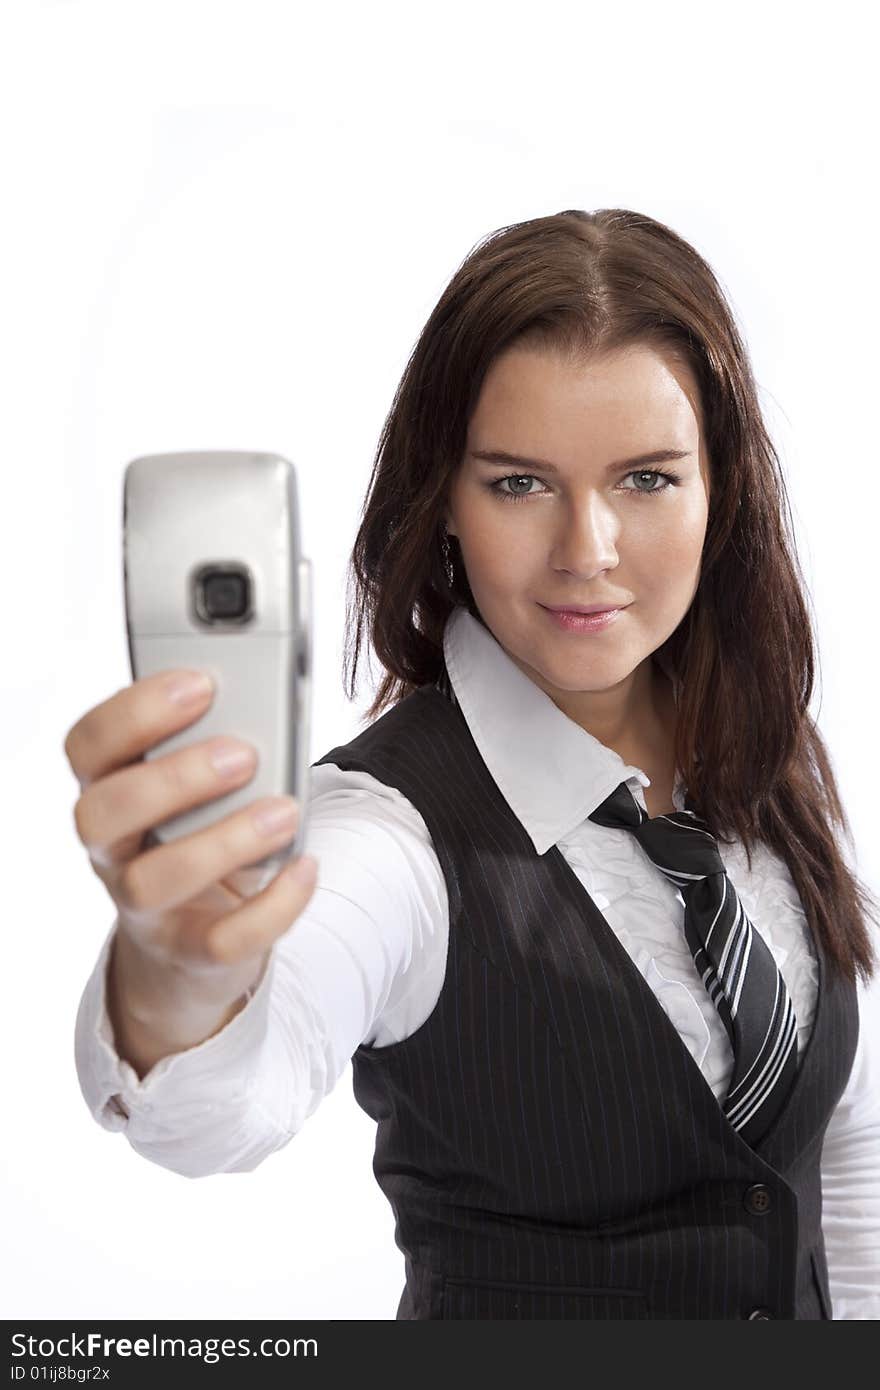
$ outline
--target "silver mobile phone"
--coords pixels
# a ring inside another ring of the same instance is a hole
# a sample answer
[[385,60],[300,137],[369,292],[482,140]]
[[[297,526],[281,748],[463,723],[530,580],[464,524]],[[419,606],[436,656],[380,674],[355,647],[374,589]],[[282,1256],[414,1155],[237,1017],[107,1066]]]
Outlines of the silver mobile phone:
[[201,718],[145,753],[148,760],[219,734],[245,739],[256,748],[259,764],[246,785],[160,824],[147,838],[148,844],[166,843],[206,827],[265,795],[290,794],[299,802],[300,820],[295,839],[288,845],[227,877],[245,897],[261,892],[288,860],[302,853],[306,831],[311,703],[312,633],[311,563],[301,555],[299,512],[295,466],[276,454],[229,451],[200,451],[142,456],[130,461],[125,470],[123,496],[123,566],[129,662],[134,680],[171,668],[203,669],[216,684],[213,702]]

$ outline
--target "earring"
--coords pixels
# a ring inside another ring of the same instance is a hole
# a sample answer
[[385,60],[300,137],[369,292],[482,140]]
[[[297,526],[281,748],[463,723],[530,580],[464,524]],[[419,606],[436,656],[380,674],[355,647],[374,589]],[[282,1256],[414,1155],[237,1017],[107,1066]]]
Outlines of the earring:
[[447,584],[450,590],[454,590],[454,572],[449,534],[444,524],[441,535],[441,555],[444,571],[446,576]]

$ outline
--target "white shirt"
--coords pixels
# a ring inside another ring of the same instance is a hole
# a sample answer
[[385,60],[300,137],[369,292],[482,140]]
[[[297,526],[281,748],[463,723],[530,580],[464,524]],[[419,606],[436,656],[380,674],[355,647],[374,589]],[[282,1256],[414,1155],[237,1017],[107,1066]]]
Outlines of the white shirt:
[[[106,938],[80,1001],[75,1034],[76,1069],[92,1117],[108,1130],[123,1130],[130,1145],[147,1160],[189,1177],[252,1169],[293,1137],[336,1083],[360,1042],[384,1046],[410,1035],[429,1017],[440,994],[446,966],[449,920],[445,879],[422,817],[400,792],[363,773],[327,765],[311,768],[305,848],[319,863],[318,886],[302,914],[273,948],[267,971],[246,1007],[219,1033],[194,1048],[161,1059],[143,1079],[116,1053],[105,998],[107,960],[117,922]],[[642,809],[649,778],[571,720],[518,668],[488,630],[461,606],[450,615],[444,634],[444,651],[452,688],[478,749],[501,792],[541,854],[556,844],[642,973],[719,1100],[725,1095],[734,1060],[726,1030],[702,983],[684,936],[682,895],[650,861],[634,837],[588,820],[588,815],[625,779]],[[880,1319],[880,1070],[876,994],[867,1001],[859,983],[860,1039],[849,1081],[828,1125],[822,1153],[823,1225],[835,1319]],[[799,896],[785,863],[763,845],[753,852],[751,873],[739,842],[718,850],[752,924],[761,932],[785,981],[798,1019],[798,1056],[803,1054],[815,1014],[818,968]],[[680,778],[672,800],[683,810]]]

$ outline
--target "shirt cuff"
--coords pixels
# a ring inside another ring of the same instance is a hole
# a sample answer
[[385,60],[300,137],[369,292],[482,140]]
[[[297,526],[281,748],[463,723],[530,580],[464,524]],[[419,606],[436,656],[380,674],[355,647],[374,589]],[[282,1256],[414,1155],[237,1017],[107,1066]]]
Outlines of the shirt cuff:
[[142,1078],[116,1051],[113,1030],[106,1003],[108,962],[118,925],[118,920],[107,936],[80,1001],[75,1028],[75,1060],[81,1091],[92,1117],[106,1129],[148,1133],[150,1127],[149,1116],[161,1113],[167,1119],[185,1109],[193,1119],[215,1113],[219,1079],[226,1109],[247,1097],[248,1085],[267,1032],[269,1003],[275,966],[274,949],[260,981],[248,1002],[220,1031],[196,1046],[164,1057]]

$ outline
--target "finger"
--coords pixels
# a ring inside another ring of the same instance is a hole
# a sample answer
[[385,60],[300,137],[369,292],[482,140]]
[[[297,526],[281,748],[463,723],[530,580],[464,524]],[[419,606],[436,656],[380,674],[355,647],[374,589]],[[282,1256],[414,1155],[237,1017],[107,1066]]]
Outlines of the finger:
[[[217,737],[151,760],[137,763],[107,775],[87,787],[75,804],[73,814],[77,832],[95,867],[110,868],[138,855],[146,830],[243,785],[253,777],[258,762],[255,747],[235,738]],[[227,760],[230,753],[240,751],[247,761],[235,764]]]
[[205,935],[205,952],[210,959],[218,964],[233,965],[253,955],[268,951],[274,942],[287,932],[313,895],[318,879],[318,863],[312,856],[302,855],[278,873],[268,886],[240,907],[220,919]]
[[[299,805],[293,797],[264,798],[204,829],[167,844],[150,848],[123,866],[116,892],[117,900],[132,921],[148,925],[220,880],[234,870],[259,861],[291,841],[299,823]],[[269,827],[262,818],[268,813],[280,810],[286,811],[286,818]]]
[[206,675],[197,671],[167,670],[137,680],[87,712],[69,729],[63,750],[82,789],[113,771],[142,757],[145,751],[192,722],[206,710],[213,698],[213,685],[203,686],[201,695],[194,695],[188,700],[183,698],[184,678]]

